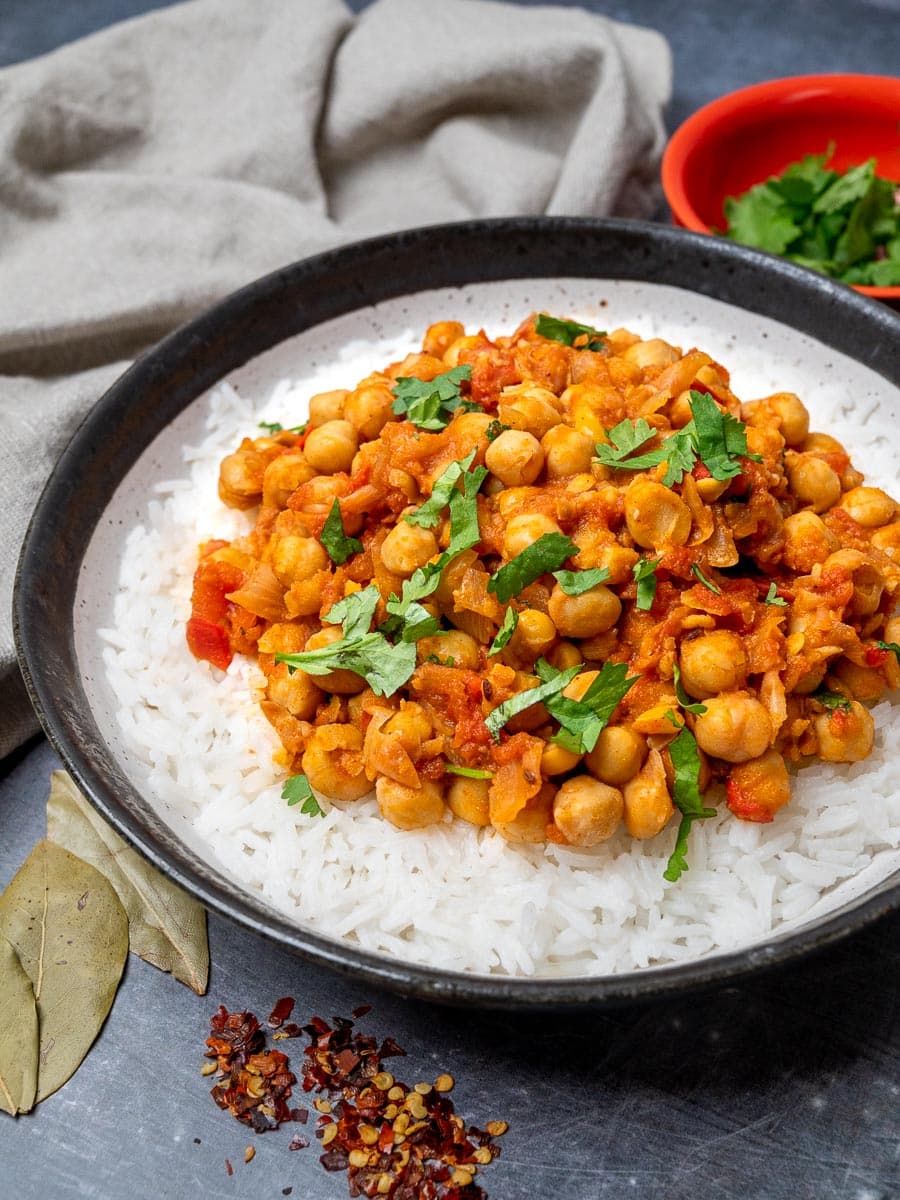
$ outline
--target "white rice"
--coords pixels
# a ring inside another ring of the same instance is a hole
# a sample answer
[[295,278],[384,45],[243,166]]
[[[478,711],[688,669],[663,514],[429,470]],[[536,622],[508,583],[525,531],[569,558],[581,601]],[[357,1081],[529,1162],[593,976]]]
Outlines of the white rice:
[[237,656],[226,676],[189,655],[184,638],[198,543],[212,536],[232,538],[248,529],[253,517],[224,508],[215,494],[219,461],[262,419],[300,419],[312,387],[282,380],[261,409],[224,384],[213,394],[205,441],[185,450],[185,472],[156,488],[144,520],[127,538],[112,626],[102,631],[107,679],[116,699],[124,742],[146,767],[148,787],[164,809],[187,818],[223,871],[301,924],[399,958],[466,972],[548,976],[605,974],[682,961],[756,942],[833,907],[858,875],[885,876],[890,852],[900,847],[900,765],[897,760],[900,706],[883,701],[872,710],[878,732],[874,752],[866,762],[848,767],[813,765],[797,773],[792,802],[769,826],[741,822],[727,811],[692,828],[688,871],[673,885],[662,874],[674,842],[676,822],[652,843],[635,842],[623,832],[595,850],[509,845],[498,835],[452,819],[426,830],[402,833],[383,820],[372,797],[352,804],[328,804],[325,819],[304,817],[279,798],[284,775],[271,761],[279,741],[256,704],[263,675],[252,662]]

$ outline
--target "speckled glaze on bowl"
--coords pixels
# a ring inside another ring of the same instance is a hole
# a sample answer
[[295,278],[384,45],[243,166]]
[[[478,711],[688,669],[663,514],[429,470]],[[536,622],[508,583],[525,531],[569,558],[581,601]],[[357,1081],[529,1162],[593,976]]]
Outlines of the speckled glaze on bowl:
[[63,455],[35,512],[20,561],[15,598],[16,635],[23,673],[47,735],[96,808],[153,863],[210,907],[315,961],[407,994],[445,1002],[512,1008],[622,1003],[720,983],[828,945],[900,905],[900,873],[893,862],[846,888],[839,908],[742,950],[620,975],[555,978],[511,978],[450,972],[365,951],[294,923],[219,871],[186,825],[160,811],[130,762],[104,688],[97,631],[116,586],[117,553],[128,527],[140,519],[150,484],[173,474],[172,450],[197,423],[207,390],[224,377],[261,388],[285,367],[285,354],[319,336],[390,334],[385,324],[421,330],[428,320],[477,312],[506,280],[510,312],[498,312],[498,325],[518,321],[523,303],[544,307],[583,304],[586,294],[605,299],[614,324],[616,295],[635,308],[643,294],[661,334],[670,322],[689,329],[698,312],[718,314],[723,346],[755,333],[761,339],[794,330],[805,347],[872,378],[889,391],[900,384],[900,318],[840,285],[738,245],[664,227],[630,222],[537,218],[476,222],[414,230],[364,242],[286,267],[241,290],[170,336],[137,362],[100,400]]

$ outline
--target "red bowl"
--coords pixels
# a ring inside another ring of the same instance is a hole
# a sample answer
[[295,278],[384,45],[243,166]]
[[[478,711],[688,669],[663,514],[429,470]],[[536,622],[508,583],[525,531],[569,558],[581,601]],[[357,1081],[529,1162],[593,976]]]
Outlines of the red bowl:
[[[836,151],[828,164],[841,172],[874,156],[878,175],[900,182],[900,77],[841,74],[825,74],[776,79],[733,92],[701,108],[679,127],[669,142],[662,163],[662,184],[676,224],[707,234],[726,225],[723,208],[725,197],[738,196],[808,153],[822,154],[833,141]],[[885,300],[900,300],[900,287],[855,286],[859,292]]]

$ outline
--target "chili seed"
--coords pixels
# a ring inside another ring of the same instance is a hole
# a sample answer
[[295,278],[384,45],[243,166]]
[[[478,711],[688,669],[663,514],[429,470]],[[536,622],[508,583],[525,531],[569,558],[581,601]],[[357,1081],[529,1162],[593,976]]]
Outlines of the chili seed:
[[474,1172],[470,1171],[467,1167],[457,1166],[451,1176],[451,1183],[459,1187],[469,1186],[472,1182]]
[[420,1095],[424,1096],[429,1094],[432,1090],[432,1084],[425,1082],[420,1082],[415,1084],[414,1090]]
[[493,1137],[499,1137],[506,1133],[508,1129],[508,1122],[500,1120],[494,1120],[487,1123],[485,1131]]
[[492,1161],[493,1157],[491,1150],[488,1147],[484,1146],[475,1150],[472,1156],[476,1162],[482,1165],[487,1165]]
[[313,1105],[320,1113],[326,1114],[330,1114],[332,1110],[332,1106],[330,1102],[324,1099],[318,1099],[314,1100]]
[[207,1062],[202,1065],[200,1074],[203,1076],[208,1076],[214,1073],[217,1068],[217,1064],[214,1062]]
[[423,1100],[421,1094],[413,1092],[407,1098],[405,1107],[415,1120],[421,1120],[426,1114],[426,1108]]
[[354,1149],[349,1152],[348,1159],[350,1166],[359,1168],[367,1166],[369,1161],[369,1152],[359,1149]]
[[336,1138],[338,1131],[338,1126],[336,1123],[332,1123],[324,1127],[321,1141],[322,1147],[327,1146]]
[[248,1145],[244,1151],[244,1162],[248,1163],[254,1158],[256,1153],[255,1149],[252,1145]]
[[372,1084],[381,1091],[387,1092],[392,1088],[394,1081],[393,1075],[388,1072],[380,1072],[373,1077]]
[[445,1093],[452,1090],[455,1082],[452,1076],[448,1074],[441,1074],[435,1082],[434,1086],[437,1091],[441,1093]]
[[406,1094],[403,1088],[398,1086],[395,1086],[390,1088],[387,1094],[390,1101],[404,1101]]
[[391,1189],[393,1181],[390,1174],[384,1173],[379,1177],[377,1187],[377,1194],[381,1195],[385,1195],[389,1193]]

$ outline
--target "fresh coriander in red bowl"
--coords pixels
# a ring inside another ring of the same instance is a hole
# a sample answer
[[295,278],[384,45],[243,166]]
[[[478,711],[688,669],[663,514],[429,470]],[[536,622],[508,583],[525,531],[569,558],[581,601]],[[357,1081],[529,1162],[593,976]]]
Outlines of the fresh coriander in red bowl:
[[836,278],[873,297],[898,302],[900,296],[900,77],[859,75],[818,75],[772,80],[726,95],[699,110],[674,133],[663,159],[662,181],[675,223],[700,232],[717,233],[782,256]]

